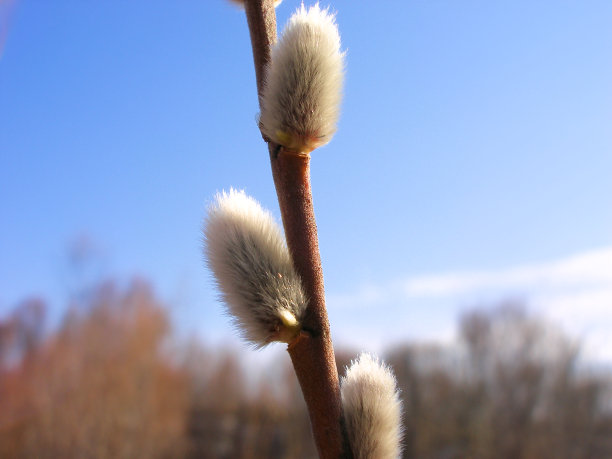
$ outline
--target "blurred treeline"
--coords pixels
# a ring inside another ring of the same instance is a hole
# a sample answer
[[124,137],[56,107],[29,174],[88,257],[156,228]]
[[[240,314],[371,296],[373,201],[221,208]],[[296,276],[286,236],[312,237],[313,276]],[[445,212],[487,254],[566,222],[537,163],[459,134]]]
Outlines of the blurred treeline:
[[[71,308],[56,331],[45,334],[45,303],[39,300],[25,301],[0,323],[0,458],[152,458],[181,457],[218,458],[308,458],[316,456],[305,406],[287,357],[261,368],[243,364],[248,352],[219,351],[194,340],[181,344],[169,326],[168,312],[144,282],[134,282],[125,289],[109,283],[95,290],[80,307]],[[459,343],[453,347],[438,345],[408,345],[391,350],[383,357],[393,366],[404,399],[405,458],[556,458],[612,458],[612,374],[581,361],[579,345],[519,307],[504,306],[485,312],[466,313],[459,325]],[[337,351],[340,374],[355,353]]]

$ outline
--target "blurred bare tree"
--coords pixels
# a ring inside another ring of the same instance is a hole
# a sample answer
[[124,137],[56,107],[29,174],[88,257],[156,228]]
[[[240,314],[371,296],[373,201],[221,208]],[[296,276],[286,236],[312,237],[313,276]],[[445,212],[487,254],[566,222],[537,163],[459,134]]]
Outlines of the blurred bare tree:
[[111,284],[101,289],[88,313],[72,312],[60,331],[50,338],[36,354],[31,353],[30,338],[19,344],[25,356],[20,365],[3,369],[0,385],[0,457],[70,458],[105,457],[163,457],[180,456],[184,446],[184,413],[187,400],[185,393],[186,379],[162,358],[162,346],[169,330],[165,313],[145,284],[136,281],[124,292],[118,292]]
[[567,337],[549,325],[528,314],[519,306],[511,304],[487,311],[475,311],[465,314],[459,325],[463,348],[451,350],[434,346],[427,348],[409,346],[392,352],[389,359],[398,378],[405,402],[405,458],[462,458],[466,457],[514,459],[591,458],[612,457],[612,411],[610,407],[610,375],[589,372],[579,365],[579,346]]
[[[189,430],[190,458],[284,458],[291,459],[317,457],[312,437],[309,420],[296,377],[288,363],[284,361],[275,369],[272,380],[264,378],[253,392],[254,379],[245,373],[236,355],[227,353],[220,356],[215,364],[209,367],[206,375],[192,378],[191,399],[189,411]],[[199,359],[191,368],[190,373],[202,363]]]
[[[0,458],[136,458],[276,458],[297,459],[316,457],[309,420],[296,377],[285,358],[256,373],[233,352],[206,348],[196,339],[180,345],[171,332],[167,309],[156,299],[149,285],[137,280],[122,288],[111,282],[92,289],[85,304],[73,305],[58,330],[45,336],[45,303],[38,298],[25,301],[0,323]],[[609,370],[592,370],[582,361],[579,344],[514,304],[466,313],[460,321],[460,345],[452,347],[437,345],[408,345],[392,349],[386,360],[393,366],[404,401],[404,458],[443,459],[463,458],[562,459],[612,457],[612,376]],[[336,354],[340,374],[357,354],[339,349]]]
[[99,286],[103,282],[107,268],[106,252],[100,244],[89,234],[85,232],[76,234],[68,240],[66,247],[66,257],[60,265],[60,278],[67,295],[68,302],[71,309],[90,307],[96,303],[95,297],[98,293]]

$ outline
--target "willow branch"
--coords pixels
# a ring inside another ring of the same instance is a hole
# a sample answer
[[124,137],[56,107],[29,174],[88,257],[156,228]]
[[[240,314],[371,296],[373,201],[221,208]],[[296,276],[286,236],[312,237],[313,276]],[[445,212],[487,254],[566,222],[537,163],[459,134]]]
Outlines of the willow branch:
[[[325,304],[323,278],[310,183],[309,154],[295,154],[269,141],[270,161],[288,246],[296,270],[302,280],[305,292],[309,299],[303,324],[303,332],[289,345],[288,350],[308,408],[316,446],[320,457],[327,459],[350,458],[351,455],[343,425],[339,382]],[[263,91],[265,70],[270,58],[270,48],[276,41],[276,19],[272,0],[246,0],[245,6],[253,50],[259,100]]]
[[303,323],[303,332],[287,347],[309,411],[314,436],[320,458],[347,458],[351,456],[343,425],[341,400],[338,376],[327,314],[325,306],[323,278],[309,176],[309,155],[298,155],[286,152],[282,147],[279,154],[271,151],[271,164],[288,246],[297,272],[301,277],[305,292],[309,299]]
[[244,5],[250,34],[256,77],[258,95],[260,101],[265,81],[265,70],[270,58],[270,52],[271,48],[276,42],[277,37],[275,9],[273,0],[246,0]]

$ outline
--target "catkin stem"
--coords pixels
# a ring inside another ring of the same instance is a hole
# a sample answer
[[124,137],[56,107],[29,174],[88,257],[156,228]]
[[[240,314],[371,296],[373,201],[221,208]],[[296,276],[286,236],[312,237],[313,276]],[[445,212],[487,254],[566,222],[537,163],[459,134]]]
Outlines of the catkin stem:
[[[341,400],[338,377],[324,297],[324,286],[310,183],[309,155],[296,155],[278,148],[273,142],[269,142],[271,166],[288,246],[296,270],[302,280],[309,301],[303,324],[304,331],[289,345],[288,350],[308,408],[316,446],[320,457],[326,459],[352,458],[343,424]],[[265,68],[270,58],[270,49],[276,40],[276,17],[272,0],[245,0],[245,9],[251,37],[259,98],[260,102],[264,83]]]

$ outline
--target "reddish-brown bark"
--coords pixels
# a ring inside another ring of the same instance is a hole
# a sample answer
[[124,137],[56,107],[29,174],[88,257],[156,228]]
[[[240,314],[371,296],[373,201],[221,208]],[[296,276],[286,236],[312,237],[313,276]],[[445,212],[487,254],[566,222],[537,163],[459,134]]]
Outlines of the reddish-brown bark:
[[[310,183],[309,155],[290,152],[269,141],[270,161],[288,246],[296,270],[301,277],[309,302],[303,322],[303,332],[287,347],[308,408],[316,446],[320,457],[327,459],[352,458],[344,430],[339,383],[327,314],[325,306],[323,278]],[[270,58],[270,49],[276,40],[276,19],[272,0],[246,0],[245,7],[252,43],[258,90],[260,101],[265,79],[265,68]]]

